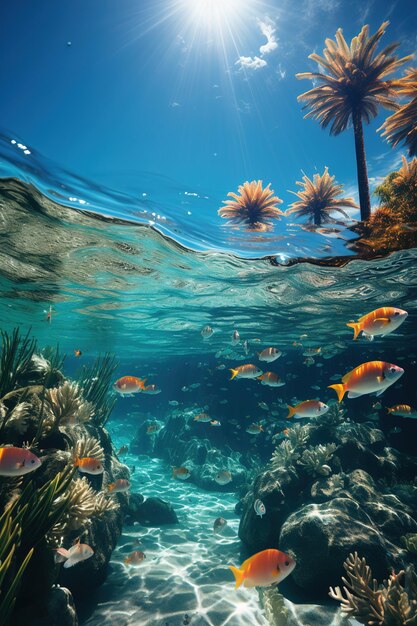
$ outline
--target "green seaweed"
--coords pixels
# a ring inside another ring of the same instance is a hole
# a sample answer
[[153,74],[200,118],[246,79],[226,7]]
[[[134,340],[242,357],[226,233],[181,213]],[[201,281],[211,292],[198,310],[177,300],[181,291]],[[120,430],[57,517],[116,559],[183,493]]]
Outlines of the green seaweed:
[[85,400],[91,402],[95,407],[95,412],[92,418],[93,423],[98,426],[103,426],[107,421],[114,407],[116,399],[109,391],[113,376],[116,370],[118,365],[114,356],[109,353],[98,356],[92,365],[83,367],[77,381]]
[[29,332],[23,336],[17,326],[10,335],[7,331],[1,331],[1,337],[2,343],[0,359],[0,398],[2,398],[8,393],[12,391],[18,386],[19,380],[30,368],[32,360],[36,347],[36,339],[29,339]]

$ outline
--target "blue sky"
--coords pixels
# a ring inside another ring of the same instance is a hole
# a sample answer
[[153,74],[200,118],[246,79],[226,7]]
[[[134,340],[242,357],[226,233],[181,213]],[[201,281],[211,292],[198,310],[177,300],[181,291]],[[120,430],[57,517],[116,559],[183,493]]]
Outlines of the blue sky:
[[[373,31],[385,18],[391,21],[382,44],[401,41],[400,55],[414,53],[417,48],[417,6],[414,0],[294,0],[218,0],[218,11],[211,19],[207,13],[211,0],[27,0],[0,3],[0,78],[3,92],[0,101],[0,124],[52,160],[85,177],[118,187],[146,172],[161,174],[185,185],[212,193],[220,199],[246,179],[260,178],[273,187],[286,206],[292,199],[286,190],[293,189],[303,170],[310,175],[327,165],[349,192],[355,192],[355,164],[352,132],[333,138],[313,121],[305,120],[296,99],[311,83],[294,79],[294,73],[315,67],[307,58],[311,51],[322,52],[325,37],[332,37],[339,26],[349,40],[367,22]],[[375,132],[384,117],[384,113],[366,129],[366,142],[371,180],[388,170],[399,158]]]

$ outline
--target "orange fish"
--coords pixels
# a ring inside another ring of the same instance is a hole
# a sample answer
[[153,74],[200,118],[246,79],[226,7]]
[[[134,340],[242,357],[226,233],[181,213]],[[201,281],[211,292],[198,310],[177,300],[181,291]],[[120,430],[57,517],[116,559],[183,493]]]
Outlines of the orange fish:
[[257,378],[261,381],[261,384],[272,387],[280,387],[284,385],[286,385],[285,384],[276,373],[272,372],[266,372]]
[[256,366],[252,364],[246,364],[244,365],[238,366],[235,368],[230,369],[232,375],[230,380],[233,380],[235,378],[241,378],[252,379],[257,378],[262,375],[263,372]]
[[308,400],[300,403],[295,407],[288,405],[289,412],[287,418],[297,417],[302,418],[316,417],[320,415],[324,415],[329,409],[327,405],[317,400]]
[[218,420],[211,420],[210,423],[210,425],[215,427],[219,427],[221,426],[221,422]]
[[189,469],[185,467],[172,467],[172,474],[173,478],[176,478],[182,480],[186,480],[190,477],[191,473]]
[[404,404],[400,404],[392,407],[387,407],[387,412],[395,416],[414,418],[417,418],[417,412],[414,408],[409,405]]
[[124,559],[124,563],[128,565],[135,566],[140,565],[146,557],[146,555],[141,551],[135,551],[132,553]]
[[92,557],[94,553],[93,549],[89,545],[80,543],[78,540],[75,545],[74,545],[68,550],[61,548],[56,549],[55,562],[61,562],[65,561],[63,567],[68,568],[73,566],[80,562]]
[[381,395],[386,389],[400,378],[404,372],[401,367],[381,361],[372,361],[363,364],[355,368],[351,371],[343,376],[342,383],[338,384],[330,385],[329,388],[333,388],[337,394],[339,402],[341,402],[346,392],[348,392],[348,398],[354,398],[375,392],[377,396]]
[[108,485],[108,491],[111,493],[122,493],[127,492],[130,488],[131,484],[129,480],[127,479],[117,479],[116,481]]
[[74,462],[75,467],[77,467],[80,472],[93,475],[99,475],[104,472],[104,468],[101,462],[95,458],[91,457],[85,457],[83,458],[76,458]]
[[24,475],[37,469],[41,464],[41,460],[26,448],[22,448],[10,446],[0,447],[0,476],[6,476],[11,477]]
[[367,338],[371,340],[378,335],[383,336],[392,332],[398,328],[403,323],[409,314],[404,310],[392,307],[381,307],[363,316],[356,322],[350,322],[346,325],[354,329],[354,341],[362,331]]
[[82,353],[80,349],[75,349],[74,352],[75,357],[79,358],[80,356],[81,358]]
[[292,557],[287,554],[275,549],[267,549],[256,554],[245,561],[240,568],[229,566],[235,577],[236,583],[236,589],[243,585],[247,588],[267,586],[281,582],[294,570],[296,563]]
[[132,376],[124,376],[116,381],[113,385],[113,389],[118,393],[123,396],[131,396],[135,393],[141,392],[145,387],[146,379],[142,379]]

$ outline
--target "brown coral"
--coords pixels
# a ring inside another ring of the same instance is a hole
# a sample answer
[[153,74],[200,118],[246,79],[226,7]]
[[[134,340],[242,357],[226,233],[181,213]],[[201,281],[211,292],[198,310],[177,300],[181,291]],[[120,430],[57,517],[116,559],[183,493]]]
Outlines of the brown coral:
[[338,587],[330,589],[329,594],[331,598],[341,602],[341,608],[343,612],[353,617],[362,624],[370,626],[374,625],[383,626],[417,626],[417,578],[412,566],[393,574],[381,585],[373,578],[371,569],[364,558],[360,559],[356,552],[349,555],[344,564],[348,579],[342,578],[344,584],[343,591]]
[[282,200],[273,195],[274,191],[270,189],[270,183],[263,189],[261,180],[250,182],[246,181],[243,185],[240,185],[238,189],[239,194],[230,191],[227,195],[235,199],[222,201],[226,205],[218,210],[220,217],[227,219],[230,226],[243,226],[246,230],[262,232],[273,229],[271,219],[279,219],[284,214],[276,205],[282,203]]

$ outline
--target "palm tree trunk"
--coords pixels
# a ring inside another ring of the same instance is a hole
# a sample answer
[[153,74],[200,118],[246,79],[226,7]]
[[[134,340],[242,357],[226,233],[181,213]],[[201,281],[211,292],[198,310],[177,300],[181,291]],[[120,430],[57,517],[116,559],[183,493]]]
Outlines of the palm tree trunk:
[[365,149],[364,144],[362,120],[360,114],[357,110],[353,109],[352,114],[355,141],[355,145],[358,183],[361,220],[364,221],[368,220],[370,216],[370,198]]

